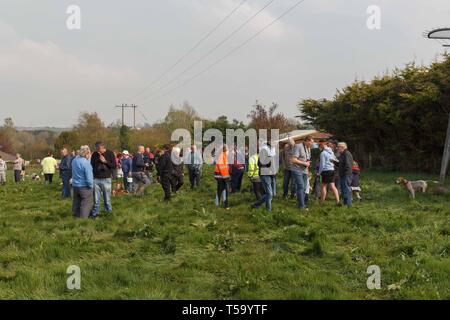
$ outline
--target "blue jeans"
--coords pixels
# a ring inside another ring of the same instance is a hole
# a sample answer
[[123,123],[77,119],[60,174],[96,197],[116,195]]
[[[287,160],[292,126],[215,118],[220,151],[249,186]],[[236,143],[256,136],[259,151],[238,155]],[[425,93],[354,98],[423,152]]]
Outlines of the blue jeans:
[[272,176],[270,177],[272,177],[271,182],[272,192],[272,196],[275,197],[277,193],[276,177],[276,175]]
[[352,176],[344,176],[346,177],[341,177],[339,178],[340,186],[341,191],[344,204],[345,205],[349,207],[352,207],[352,195],[351,188]]
[[71,190],[70,179],[71,179],[70,175],[66,172],[62,172],[61,174],[62,184],[63,182],[62,191],[62,197],[63,199],[70,198],[71,196]]
[[266,206],[266,208],[269,212],[272,211],[272,201],[274,194],[273,186],[276,180],[275,181],[275,176],[260,175],[260,179],[265,193],[262,198],[254,203],[253,206],[255,208],[259,208],[264,202]]
[[100,209],[101,198],[103,197],[105,210],[108,212],[112,212],[111,197],[112,183],[112,179],[110,178],[108,179],[94,179],[94,206],[91,215],[94,217],[98,216]]
[[126,191],[131,193],[132,191],[131,185],[128,181],[128,180],[130,173],[131,172],[123,172],[123,180],[124,188]]
[[296,193],[296,189],[292,171],[290,170],[285,170],[284,172],[283,191],[283,196],[286,197],[288,196],[289,192],[289,185],[291,185],[291,190],[292,194],[295,194]]
[[306,207],[305,199],[306,195],[305,193],[307,186],[308,180],[307,182],[308,178],[307,174],[295,171],[292,172],[296,191],[297,198],[298,204],[297,202],[298,208],[303,209]]

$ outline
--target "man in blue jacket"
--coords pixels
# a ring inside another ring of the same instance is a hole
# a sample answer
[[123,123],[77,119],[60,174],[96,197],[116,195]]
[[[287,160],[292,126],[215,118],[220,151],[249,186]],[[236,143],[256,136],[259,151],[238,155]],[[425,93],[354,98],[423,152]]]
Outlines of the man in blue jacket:
[[61,161],[59,165],[59,170],[61,179],[63,184],[62,189],[62,199],[66,199],[71,197],[71,191],[70,180],[72,177],[71,163],[73,159],[66,148],[61,149]]
[[91,156],[91,152],[89,146],[82,146],[80,149],[79,154],[72,162],[72,175],[73,197],[72,211],[75,218],[88,218],[91,212],[92,207],[94,179],[93,176],[93,169],[89,160]]

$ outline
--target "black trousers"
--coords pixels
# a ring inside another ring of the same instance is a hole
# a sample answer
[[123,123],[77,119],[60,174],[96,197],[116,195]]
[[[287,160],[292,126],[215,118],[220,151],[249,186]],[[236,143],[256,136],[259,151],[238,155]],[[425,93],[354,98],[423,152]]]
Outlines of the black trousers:
[[169,173],[165,173],[160,175],[160,182],[163,190],[164,192],[164,201],[169,201],[171,197],[171,174]]
[[244,174],[244,170],[240,170],[236,169],[231,171],[231,178],[232,192],[237,192],[241,190],[243,176]]
[[14,170],[14,180],[16,183],[21,181],[21,172],[23,171],[19,170]]
[[252,184],[252,188],[255,195],[257,201],[261,200],[264,194],[264,190],[261,181],[255,181],[254,179],[250,179]]
[[200,182],[200,177],[201,175],[199,170],[193,169],[188,169],[189,177],[190,184],[191,188],[192,189],[199,186]]
[[230,179],[224,179],[218,178],[217,181],[217,186],[216,203],[219,207],[222,200],[223,193],[225,192],[224,206],[226,209],[229,205],[229,189]]
[[172,192],[176,193],[182,186],[184,183],[184,178],[182,174],[172,174],[171,177],[171,182]]
[[45,183],[52,184],[53,180],[53,174],[44,174],[45,182]]

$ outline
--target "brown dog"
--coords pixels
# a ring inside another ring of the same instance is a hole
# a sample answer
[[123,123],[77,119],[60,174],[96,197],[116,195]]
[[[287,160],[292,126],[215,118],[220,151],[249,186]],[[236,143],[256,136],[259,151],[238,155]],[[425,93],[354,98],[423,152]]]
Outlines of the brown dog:
[[425,193],[427,189],[428,185],[426,181],[422,180],[412,181],[410,181],[402,177],[399,177],[396,181],[397,184],[400,184],[404,186],[406,190],[410,193],[410,195],[414,200],[415,198],[415,194],[416,192],[420,192]]
[[123,183],[117,183],[116,185],[115,183],[114,189],[112,191],[112,196],[116,197],[118,196],[127,195],[129,194],[128,191],[125,190],[124,185]]

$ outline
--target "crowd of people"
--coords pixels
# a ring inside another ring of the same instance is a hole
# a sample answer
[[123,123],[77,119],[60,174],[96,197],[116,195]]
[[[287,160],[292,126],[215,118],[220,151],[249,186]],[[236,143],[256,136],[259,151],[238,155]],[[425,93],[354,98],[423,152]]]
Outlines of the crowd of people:
[[[345,142],[338,143],[333,141],[316,143],[312,137],[305,137],[298,144],[290,137],[279,155],[276,142],[267,141],[260,144],[256,153],[250,155],[247,148],[242,151],[236,146],[229,148],[225,143],[214,159],[214,175],[217,185],[215,196],[215,205],[229,209],[229,195],[242,191],[243,179],[247,174],[255,199],[250,208],[255,209],[264,205],[267,211],[272,211],[272,201],[277,193],[276,182],[279,164],[284,168],[283,191],[283,199],[296,198],[299,210],[307,210],[311,191],[322,203],[326,201],[328,192],[332,193],[336,205],[352,207],[352,199],[354,194],[360,201],[359,168]],[[94,152],[87,146],[81,146],[77,153],[64,148],[60,152],[61,159],[59,164],[51,152],[40,162],[46,186],[52,184],[54,176],[59,169],[62,186],[61,198],[72,198],[72,209],[74,217],[95,219],[100,215],[102,200],[105,215],[113,211],[111,200],[114,180],[122,182],[116,183],[124,192],[142,197],[151,183],[159,183],[164,193],[164,201],[168,202],[184,185],[184,167],[187,171],[191,190],[197,187],[201,184],[203,161],[202,152],[193,144],[183,156],[180,148],[167,145],[153,151],[149,147],[139,146],[133,155],[127,149],[119,153],[111,151],[101,142],[96,142]],[[18,153],[13,165],[15,183],[22,181],[24,176],[24,161]],[[0,156],[0,184],[5,184],[7,167],[6,163]],[[320,155],[312,167],[312,149],[318,145]],[[315,181],[311,188],[311,180]]]

